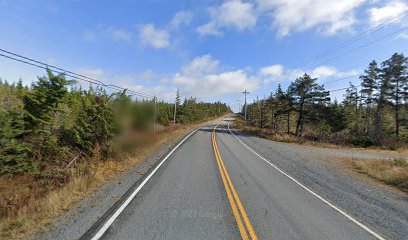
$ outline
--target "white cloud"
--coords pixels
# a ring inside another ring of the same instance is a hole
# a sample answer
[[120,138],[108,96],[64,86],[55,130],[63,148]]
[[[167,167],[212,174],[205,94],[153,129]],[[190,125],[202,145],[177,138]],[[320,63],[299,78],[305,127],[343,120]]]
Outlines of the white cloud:
[[139,35],[141,43],[145,45],[149,45],[153,47],[158,49],[161,48],[166,48],[170,46],[170,36],[168,31],[163,29],[159,29],[157,28],[152,24],[145,24],[147,25],[142,25],[139,30]]
[[314,77],[321,78],[319,79],[335,76],[337,73],[338,75],[338,72],[336,68],[327,66],[320,66],[316,68],[312,71],[312,76]]
[[164,27],[160,28],[156,27],[153,23],[144,24],[139,27],[139,37],[141,44],[148,45],[157,49],[170,47],[172,42],[174,43],[175,41],[171,41],[171,38],[174,33],[178,31],[181,27],[190,25],[191,21],[193,17],[193,13],[190,11],[180,11],[175,14],[170,22]]
[[213,59],[210,55],[203,55],[194,59],[188,64],[182,67],[180,72],[175,74],[168,82],[173,85],[179,87],[188,95],[195,96],[203,99],[206,98],[216,97],[227,94],[240,92],[245,88],[252,92],[259,87],[259,81],[255,76],[251,76],[249,73],[242,69],[231,71],[225,71],[218,60]]
[[236,0],[228,0],[219,6],[209,8],[210,21],[196,28],[196,31],[201,35],[222,35],[223,29],[227,28],[234,29],[238,31],[251,30],[255,28],[258,22],[264,22],[262,17],[268,17],[271,22],[271,26],[276,29],[278,37],[284,37],[296,32],[300,32],[313,29],[326,35],[333,35],[343,31],[352,31],[353,26],[357,21],[355,15],[356,10],[369,0],[340,0],[336,1],[324,0],[254,0],[250,1]]
[[[408,5],[406,2],[399,0],[393,0],[381,7],[375,7],[371,8],[368,10],[369,16],[369,21],[372,26],[377,26],[391,19],[395,18],[400,15],[404,12],[408,10]],[[402,18],[402,17],[397,22],[401,22]]]
[[113,40],[117,41],[130,42],[132,37],[132,33],[119,29],[112,28],[108,28],[107,31],[109,33]]
[[191,21],[193,17],[193,13],[190,11],[180,11],[176,13],[173,18],[170,22],[169,25],[171,29],[177,30],[181,27],[190,25]]
[[329,35],[337,34],[339,31],[350,30],[355,22],[354,10],[367,0],[345,0],[339,1],[317,0],[304,0],[300,1],[296,0],[257,0],[258,11],[269,14],[273,20],[273,26],[277,28],[278,36],[283,37],[289,35],[294,32],[299,32],[314,28],[323,33]]
[[[161,85],[150,86],[146,86],[146,85],[143,81],[141,82],[140,76],[147,72],[152,73],[152,70],[147,70],[144,72],[139,74],[131,73],[125,75],[117,76],[112,77],[114,83],[121,86],[125,88],[136,92],[145,94],[151,96],[156,96],[160,98],[159,100],[163,100],[171,102],[174,101],[175,94],[177,89],[171,86]],[[138,99],[152,99],[149,97],[145,97],[137,96]]]
[[182,71],[184,75],[193,76],[199,76],[207,74],[214,73],[218,71],[220,67],[219,68],[220,63],[219,60],[215,60],[211,57],[212,56],[207,54],[193,59],[192,62],[187,65],[182,67]]
[[215,22],[210,22],[208,23],[207,23],[198,27],[196,29],[199,34],[204,36],[205,35],[209,35],[218,36],[222,35],[222,33],[218,28]]
[[291,69],[286,69],[280,64],[270,66],[261,68],[259,71],[259,78],[266,84],[273,82],[292,81],[301,76],[305,73],[307,73],[313,77],[317,78],[321,80],[332,78],[336,78],[349,76],[357,74],[357,72],[353,70],[349,71],[338,71],[335,67],[327,66],[319,66],[313,69],[301,69],[297,68]]
[[277,65],[273,65],[268,67],[261,68],[260,70],[260,74],[266,76],[282,76],[282,75],[284,71],[284,67],[282,65],[278,64]]
[[256,26],[257,18],[256,14],[254,10],[254,4],[249,2],[244,2],[240,0],[231,0],[224,2],[220,7],[213,7],[209,9],[211,20],[207,23],[198,27],[197,32],[202,35],[221,35],[221,28],[231,28],[240,31],[251,29]]

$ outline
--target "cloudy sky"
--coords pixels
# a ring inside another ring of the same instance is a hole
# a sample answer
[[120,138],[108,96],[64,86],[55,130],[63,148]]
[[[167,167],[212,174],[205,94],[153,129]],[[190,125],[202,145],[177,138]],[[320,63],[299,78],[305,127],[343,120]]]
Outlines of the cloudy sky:
[[[408,54],[408,0],[246,0],[209,1],[159,0],[142,1],[138,0],[59,0],[0,0],[0,48],[8,50],[104,81],[163,98],[172,101],[178,88],[184,97],[195,96],[201,100],[213,101],[218,100],[226,101],[236,110],[244,89],[250,91],[249,99],[261,98],[274,92],[279,82],[286,88],[289,82],[305,72],[312,74],[328,89],[337,89],[347,87],[349,81],[358,84],[358,77],[349,77],[361,73],[370,60],[382,61],[396,51]],[[21,77],[27,85],[38,75],[43,75],[44,71],[0,58],[0,77],[14,82]],[[342,91],[332,92],[332,98],[342,98]]]

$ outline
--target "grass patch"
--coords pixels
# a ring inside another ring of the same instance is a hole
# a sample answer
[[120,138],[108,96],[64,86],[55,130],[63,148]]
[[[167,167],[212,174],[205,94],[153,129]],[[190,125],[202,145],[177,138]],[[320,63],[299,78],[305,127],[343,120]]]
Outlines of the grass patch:
[[351,160],[352,165],[358,172],[380,181],[386,184],[394,186],[403,191],[408,193],[408,163],[405,159],[383,160],[364,160],[360,159],[358,160]]
[[67,211],[75,204],[87,196],[108,181],[118,176],[125,171],[134,167],[143,162],[149,156],[155,152],[157,148],[164,144],[172,144],[189,131],[201,125],[195,124],[193,125],[178,125],[167,128],[148,139],[144,138],[142,143],[136,143],[131,152],[117,154],[104,161],[91,160],[78,164],[66,171],[68,181],[58,184],[45,178],[40,178],[34,175],[10,176],[0,176],[0,239],[24,239],[38,232],[46,230],[54,218]]
[[275,141],[289,143],[307,144],[312,145],[322,145],[326,146],[330,144],[328,144],[319,142],[320,143],[316,142],[309,141],[303,138],[298,138],[291,134],[283,133],[278,133],[273,131],[269,129],[261,129],[261,128],[248,125],[245,126],[242,117],[235,117],[234,121],[232,126],[236,129],[243,132],[249,133],[256,136],[270,140]]
[[364,149],[364,150],[387,154],[394,154],[396,153],[401,156],[408,156],[408,150],[405,146],[401,146],[393,148],[390,147],[391,145],[387,147],[379,146],[372,146],[372,144],[369,144],[360,139],[363,144],[357,144],[355,145],[321,139],[317,140],[313,140],[312,136],[297,137],[292,134],[283,133],[274,131],[270,129],[261,128],[248,125],[244,125],[243,117],[239,116],[234,119],[232,126],[233,128],[239,131],[249,133],[249,134],[273,141],[289,143],[293,143],[311,146],[328,148],[337,149]]

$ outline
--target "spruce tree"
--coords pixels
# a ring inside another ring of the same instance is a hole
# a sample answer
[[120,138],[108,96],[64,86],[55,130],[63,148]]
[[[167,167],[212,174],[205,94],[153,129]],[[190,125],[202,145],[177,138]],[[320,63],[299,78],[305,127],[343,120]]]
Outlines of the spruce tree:
[[54,75],[48,68],[47,72],[47,76],[38,78],[38,81],[32,84],[32,91],[24,96],[23,100],[25,112],[25,119],[27,129],[34,133],[42,133],[47,135],[51,133],[52,121],[56,113],[60,111],[59,104],[63,102],[68,91],[67,86],[73,82],[65,79],[64,75]]
[[16,107],[8,111],[0,110],[0,175],[5,174],[18,174],[34,170],[36,166],[29,156],[31,150],[30,146],[26,143],[24,143],[22,137],[24,133],[24,123],[23,118],[21,112]]

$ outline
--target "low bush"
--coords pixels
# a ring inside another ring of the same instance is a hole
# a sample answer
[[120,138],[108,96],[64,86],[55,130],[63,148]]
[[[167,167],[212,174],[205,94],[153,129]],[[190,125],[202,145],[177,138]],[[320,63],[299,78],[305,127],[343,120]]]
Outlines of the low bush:
[[351,138],[351,142],[354,146],[358,147],[362,147],[365,148],[373,146],[378,145],[377,141],[369,136],[362,135],[360,136],[354,136]]

